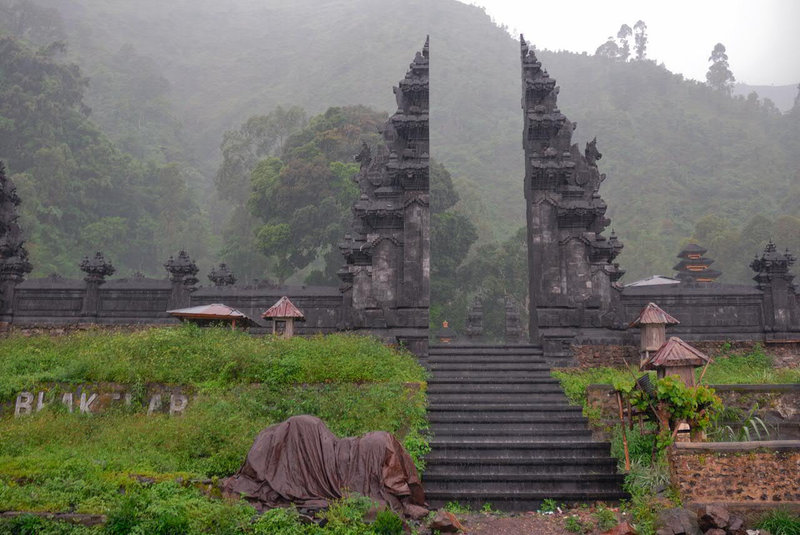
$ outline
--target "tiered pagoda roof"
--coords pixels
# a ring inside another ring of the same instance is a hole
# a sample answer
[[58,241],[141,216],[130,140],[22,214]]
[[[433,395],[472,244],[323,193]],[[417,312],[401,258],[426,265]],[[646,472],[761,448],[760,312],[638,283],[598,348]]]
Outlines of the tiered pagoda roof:
[[676,276],[679,280],[689,282],[713,282],[723,273],[708,268],[715,260],[703,256],[708,250],[696,244],[692,243],[684,247],[677,256],[681,260],[672,268],[677,272]]

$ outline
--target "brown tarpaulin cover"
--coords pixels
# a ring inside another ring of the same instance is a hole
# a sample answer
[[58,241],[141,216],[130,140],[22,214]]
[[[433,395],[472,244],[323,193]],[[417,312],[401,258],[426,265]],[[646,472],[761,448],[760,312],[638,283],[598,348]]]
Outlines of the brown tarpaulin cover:
[[224,494],[244,497],[259,510],[293,503],[301,507],[316,508],[326,507],[329,500],[337,499],[351,491],[388,505],[395,511],[409,513],[413,506],[424,506],[424,494],[417,471],[410,456],[390,433],[381,431],[368,433],[360,437],[339,439],[315,416],[301,415],[267,428],[258,435],[238,473],[222,482]]

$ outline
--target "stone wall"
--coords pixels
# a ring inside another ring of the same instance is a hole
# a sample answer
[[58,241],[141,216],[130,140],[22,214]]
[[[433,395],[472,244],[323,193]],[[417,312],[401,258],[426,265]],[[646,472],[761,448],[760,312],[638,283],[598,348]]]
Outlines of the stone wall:
[[714,502],[768,504],[800,504],[800,441],[771,441],[767,442],[721,443],[677,443],[670,447],[668,457],[673,485],[677,487],[684,503],[710,503]]
[[[625,366],[625,360],[630,364],[636,364],[639,360],[639,329],[630,329],[627,333],[628,344],[595,344],[575,345],[571,346],[575,365],[581,367],[620,367]],[[800,367],[800,341],[784,341],[780,342],[752,340],[738,341],[700,340],[691,342],[692,346],[713,357],[723,352],[730,353],[743,353],[752,351],[757,344],[761,345],[767,353],[771,354],[775,367]],[[667,336],[679,336],[670,327],[667,331]]]
[[572,345],[572,351],[574,356],[575,364],[580,367],[621,367],[625,366],[625,361],[629,364],[637,364],[639,360],[638,344],[634,345]]
[[84,306],[89,286],[85,281],[58,277],[27,280],[17,286],[14,296],[13,313],[0,331],[13,331],[31,334],[46,332],[53,334],[64,334],[77,330],[100,326],[128,329],[142,328],[146,326],[178,324],[167,312],[171,307],[178,308],[216,303],[222,303],[244,312],[260,326],[251,330],[256,334],[271,331],[271,323],[260,318],[261,314],[286,294],[305,315],[306,321],[297,323],[294,330],[298,334],[330,333],[339,330],[342,324],[342,298],[338,288],[319,286],[214,286],[186,292],[185,302],[175,306],[171,301],[175,284],[169,280],[138,277],[109,280],[99,287],[97,309],[88,314]]

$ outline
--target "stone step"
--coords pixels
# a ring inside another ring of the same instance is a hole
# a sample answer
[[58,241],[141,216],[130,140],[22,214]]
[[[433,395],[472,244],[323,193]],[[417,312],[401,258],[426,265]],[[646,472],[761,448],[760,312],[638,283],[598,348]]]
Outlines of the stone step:
[[428,355],[427,364],[452,363],[461,363],[465,364],[470,363],[534,363],[546,366],[548,364],[546,360],[540,356],[524,355],[454,355]]
[[544,499],[554,499],[559,502],[579,503],[599,500],[613,502],[626,497],[621,488],[623,478],[616,473],[617,461],[610,457],[610,443],[594,441],[581,408],[570,405],[558,381],[551,376],[539,346],[481,346],[465,345],[433,346],[426,364],[432,373],[428,389],[431,452],[426,456],[427,468],[423,478],[427,499],[435,508],[453,500],[477,509],[487,502],[497,509],[512,511],[536,510]]
[[520,383],[511,385],[494,383],[495,384],[479,383],[458,383],[442,384],[438,383],[433,385],[429,384],[427,391],[429,395],[462,394],[490,394],[503,395],[509,394],[518,395],[541,394],[557,394],[561,396],[560,400],[565,398],[564,392],[558,385],[550,384],[530,384]]
[[452,438],[442,439],[434,438],[431,442],[431,459],[481,455],[487,459],[502,458],[519,458],[524,455],[533,458],[553,456],[558,456],[578,458],[593,457],[608,457],[610,453],[610,447],[608,443],[594,441],[590,438],[562,441],[555,438],[546,440],[503,437],[503,439],[494,438],[482,440],[473,438],[464,439]]
[[553,380],[549,370],[523,371],[496,371],[474,370],[435,370],[433,376],[435,381],[450,381],[477,382],[481,381],[493,383],[505,383],[509,384],[522,381],[529,382],[543,380]]
[[428,420],[433,424],[444,423],[487,423],[504,424],[551,423],[555,422],[566,423],[580,422],[586,425],[588,420],[580,413],[570,413],[558,414],[556,419],[552,414],[533,411],[526,413],[515,412],[501,413],[486,411],[471,413],[465,413],[457,411],[433,411],[429,410]]
[[429,346],[429,354],[444,353],[479,354],[483,353],[506,354],[510,354],[529,353],[533,354],[537,353],[541,354],[543,350],[541,346],[524,344],[514,345],[480,345],[458,344],[448,344],[442,345],[438,344]]
[[576,406],[572,406],[565,402],[563,403],[553,402],[533,404],[525,402],[521,403],[462,402],[438,402],[434,403],[429,403],[428,412],[450,412],[475,413],[487,412],[492,413],[503,413],[548,414],[555,418],[562,414],[582,414],[582,409]]
[[473,422],[469,421],[455,422],[440,422],[432,423],[430,430],[431,434],[442,435],[449,433],[463,434],[468,433],[474,433],[481,436],[493,433],[511,434],[516,433],[524,434],[529,433],[541,433],[571,431],[588,431],[585,419],[570,421],[545,421],[530,423],[485,421]]
[[456,501],[462,505],[478,510],[485,504],[490,504],[494,508],[506,511],[535,511],[539,509],[545,499],[551,499],[557,502],[572,505],[597,502],[614,503],[630,497],[619,488],[609,490],[597,491],[528,491],[524,492],[506,491],[487,492],[479,490],[426,491],[426,499],[433,508],[440,508],[450,502]]
[[476,474],[483,473],[506,474],[526,474],[530,475],[549,474],[594,474],[598,473],[609,474],[616,474],[617,460],[609,457],[583,458],[567,458],[558,456],[534,458],[523,457],[517,458],[501,458],[487,459],[482,456],[462,456],[458,457],[436,458],[426,458],[427,466],[424,474],[426,478],[433,474],[451,474],[455,477],[460,474]]
[[557,379],[553,378],[548,374],[538,374],[532,377],[520,377],[516,374],[510,377],[504,377],[500,374],[496,377],[488,377],[483,374],[468,378],[445,378],[439,377],[443,374],[439,374],[434,378],[430,378],[427,384],[430,388],[433,385],[452,385],[456,386],[467,385],[486,385],[487,388],[496,387],[511,387],[517,385],[555,385],[561,390],[560,383]]
[[502,492],[509,491],[526,492],[530,491],[551,492],[605,491],[619,488],[624,480],[624,476],[617,474],[540,474],[533,477],[527,474],[496,474],[490,473],[468,474],[430,474],[426,473],[423,478],[423,486],[426,492],[476,490],[481,489],[486,492]]
[[470,429],[438,428],[430,430],[429,434],[438,439],[448,439],[452,438],[457,439],[469,438],[482,439],[494,437],[504,439],[510,437],[514,437],[523,439],[542,440],[547,440],[553,438],[560,440],[589,440],[592,436],[592,432],[584,427],[583,428],[569,429],[530,429],[526,430],[497,427],[493,429],[478,430]]
[[460,363],[456,362],[440,363],[429,363],[429,369],[435,373],[441,371],[468,371],[491,372],[506,372],[529,371],[546,372],[549,374],[550,368],[547,364],[534,362],[488,362],[484,360],[480,362]]
[[569,403],[566,397],[562,392],[517,392],[507,393],[485,392],[467,392],[461,393],[451,392],[439,393],[428,393],[428,401],[431,406],[437,406],[441,404],[523,404],[534,409],[541,404]]

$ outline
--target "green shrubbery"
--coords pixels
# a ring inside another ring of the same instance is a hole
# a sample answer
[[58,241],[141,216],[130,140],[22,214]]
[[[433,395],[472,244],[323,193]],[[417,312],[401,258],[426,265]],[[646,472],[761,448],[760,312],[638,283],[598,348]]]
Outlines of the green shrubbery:
[[[0,390],[7,402],[21,389],[33,389],[42,382],[81,383],[99,381],[129,382],[134,390],[152,382],[192,385],[197,392],[182,416],[146,415],[146,406],[120,407],[91,415],[67,412],[59,403],[50,403],[41,411],[22,418],[4,417],[0,429],[0,504],[10,510],[98,513],[109,514],[108,533],[246,533],[255,511],[243,504],[230,504],[206,496],[187,482],[230,475],[239,468],[256,434],[264,428],[299,413],[319,416],[338,436],[352,436],[375,430],[387,430],[402,439],[419,465],[429,445],[420,431],[427,426],[425,414],[424,371],[409,354],[393,350],[370,338],[342,335],[286,340],[260,339],[222,329],[203,329],[187,326],[130,333],[89,332],[63,337],[12,337],[0,341]],[[31,518],[0,524],[0,529],[20,533],[25,522],[36,524],[44,521]]]
[[[757,344],[750,352],[734,352],[726,345],[719,354],[713,356],[713,361],[709,366],[702,381],[707,384],[783,384],[800,382],[800,368],[775,368],[772,357],[764,351],[763,347]],[[586,405],[586,387],[591,384],[618,384],[622,382],[631,382],[632,378],[642,375],[635,363],[631,363],[631,369],[605,367],[553,370],[552,375],[559,380],[571,403]],[[650,372],[651,379],[655,379],[655,372]],[[698,370],[698,376],[702,372]]]
[[33,337],[13,336],[0,340],[0,401],[8,401],[18,392],[44,382],[61,382],[74,383],[104,381],[131,384],[146,382],[225,387],[237,384],[267,383],[273,386],[312,383],[351,383],[371,381],[418,382],[425,380],[424,372],[409,353],[390,349],[372,338],[346,334],[286,339],[271,337],[253,337],[244,333],[222,329],[203,329],[187,324],[177,328],[157,328],[128,333],[91,330],[60,337],[38,336]]
[[[655,532],[655,523],[660,510],[671,505],[680,505],[679,496],[669,485],[669,473],[663,448],[672,438],[660,433],[657,422],[647,422],[641,428],[637,425],[626,431],[632,470],[626,476],[625,489],[632,495],[625,507],[631,514],[640,534],[649,535]],[[800,382],[800,370],[793,368],[775,368],[771,357],[759,344],[747,352],[733,352],[728,344],[713,359],[703,378],[705,384],[759,384]],[[651,401],[660,411],[662,417],[673,427],[679,420],[689,421],[695,430],[709,430],[714,423],[715,416],[723,413],[720,403],[711,389],[703,387],[688,390],[676,377],[656,382],[654,372],[649,372],[656,391],[656,398]],[[615,389],[630,393],[634,378],[643,374],[633,365],[630,369],[605,367],[578,369],[553,370],[552,375],[560,380],[571,403],[584,405],[584,413],[590,418],[597,418],[596,409],[587,408],[586,387],[591,384],[603,384],[614,385]],[[624,456],[621,429],[617,426],[612,429],[612,454],[623,462]],[[633,405],[648,410],[650,404],[637,393],[631,399]]]

